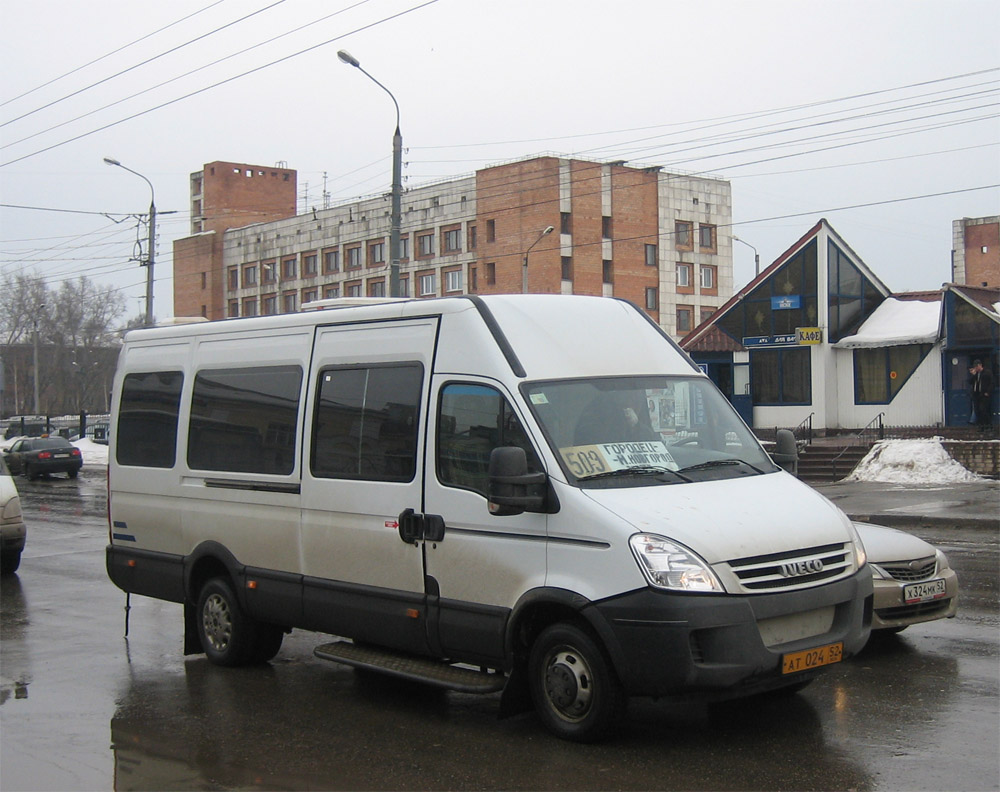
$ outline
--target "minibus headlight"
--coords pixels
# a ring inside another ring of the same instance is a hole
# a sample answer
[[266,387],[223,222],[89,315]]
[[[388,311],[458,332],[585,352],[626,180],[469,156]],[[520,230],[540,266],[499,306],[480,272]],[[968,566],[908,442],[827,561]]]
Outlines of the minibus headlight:
[[630,546],[641,569],[651,585],[658,588],[687,591],[722,592],[723,588],[718,578],[705,562],[690,550],[683,546],[656,535],[646,534],[636,534],[629,539]]

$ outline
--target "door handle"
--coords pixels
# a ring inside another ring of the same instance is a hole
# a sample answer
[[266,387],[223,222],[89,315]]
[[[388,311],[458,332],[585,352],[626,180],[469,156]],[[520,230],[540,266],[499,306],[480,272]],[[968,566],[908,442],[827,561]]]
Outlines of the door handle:
[[416,544],[421,539],[434,542],[442,541],[445,534],[445,523],[443,517],[439,515],[417,513],[409,507],[398,516],[398,529],[400,537],[405,543]]

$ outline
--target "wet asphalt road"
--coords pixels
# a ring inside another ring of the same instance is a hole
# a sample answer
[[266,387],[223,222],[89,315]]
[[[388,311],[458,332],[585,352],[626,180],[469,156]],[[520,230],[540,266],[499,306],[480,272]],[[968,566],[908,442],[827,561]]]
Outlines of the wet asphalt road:
[[529,715],[498,722],[498,698],[444,693],[366,675],[313,658],[312,649],[324,636],[294,632],[270,666],[252,669],[217,669],[200,656],[182,657],[180,605],[133,597],[130,638],[123,639],[125,596],[108,581],[103,567],[107,534],[103,472],[85,469],[80,479],[19,480],[28,526],[28,544],[18,575],[3,579],[0,649],[0,790],[268,789],[378,789],[997,790],[1000,786],[998,539],[995,529],[938,527],[913,530],[946,551],[959,574],[962,596],[957,619],[912,627],[899,636],[877,636],[861,655],[832,669],[797,696],[713,707],[632,702],[629,720],[614,740],[599,746],[582,746],[555,740]]

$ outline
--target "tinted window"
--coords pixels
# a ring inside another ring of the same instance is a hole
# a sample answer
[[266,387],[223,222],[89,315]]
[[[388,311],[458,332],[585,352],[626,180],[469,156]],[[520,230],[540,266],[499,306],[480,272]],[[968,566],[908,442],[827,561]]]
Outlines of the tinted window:
[[123,383],[118,418],[116,442],[116,460],[122,465],[169,468],[174,465],[176,453],[177,425],[180,398],[183,376],[180,372],[150,372],[126,375]]
[[411,481],[416,471],[417,420],[424,369],[418,362],[394,366],[328,369],[321,372],[313,433],[311,472],[317,477],[373,480],[378,481]]
[[493,388],[472,384],[453,384],[445,387],[441,393],[438,422],[437,451],[437,471],[439,480],[444,484],[473,490],[487,496],[489,458],[494,447],[517,446],[526,450],[529,472],[541,472],[541,465],[520,421],[505,398]]
[[201,371],[196,376],[193,390],[188,448],[188,464],[193,469],[287,475],[294,470],[296,427],[302,376],[299,366],[283,366]]

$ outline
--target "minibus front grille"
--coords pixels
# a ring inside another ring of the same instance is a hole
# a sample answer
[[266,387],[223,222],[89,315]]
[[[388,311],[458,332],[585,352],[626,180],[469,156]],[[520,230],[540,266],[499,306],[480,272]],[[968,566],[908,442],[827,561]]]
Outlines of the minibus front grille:
[[798,588],[804,588],[850,576],[853,570],[851,543],[838,543],[789,552],[743,558],[729,561],[728,565],[744,590],[757,593],[781,591]]

